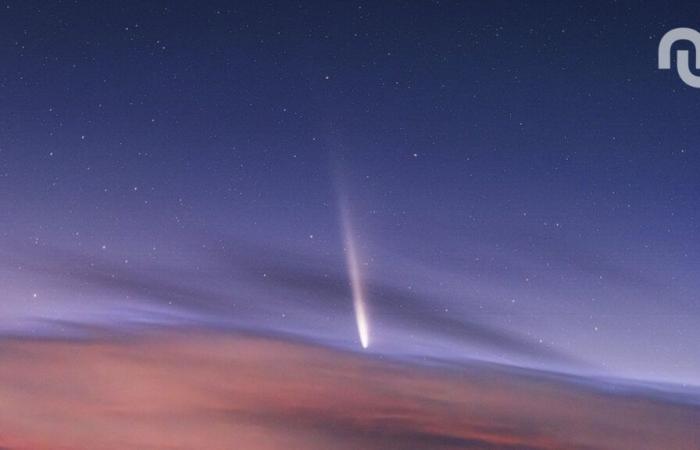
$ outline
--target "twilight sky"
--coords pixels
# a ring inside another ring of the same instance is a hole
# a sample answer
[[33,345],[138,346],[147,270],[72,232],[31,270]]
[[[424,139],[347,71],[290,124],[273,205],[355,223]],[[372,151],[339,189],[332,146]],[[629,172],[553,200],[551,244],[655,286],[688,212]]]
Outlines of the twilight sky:
[[[459,361],[479,359],[576,374],[700,385],[700,276],[699,204],[700,188],[700,91],[685,86],[673,72],[656,69],[658,39],[671,28],[697,25],[700,11],[694,2],[666,5],[637,2],[324,2],[36,2],[22,0],[0,4],[0,332],[10,335],[74,336],[94,327],[120,331],[183,325],[288,337],[326,346],[399,358]],[[372,345],[363,351],[356,330],[341,211],[346,210],[366,296]]]

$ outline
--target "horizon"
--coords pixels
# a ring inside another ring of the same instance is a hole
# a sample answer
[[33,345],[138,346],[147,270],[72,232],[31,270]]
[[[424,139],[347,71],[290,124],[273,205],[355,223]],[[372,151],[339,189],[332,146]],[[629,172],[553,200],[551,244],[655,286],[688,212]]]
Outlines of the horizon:
[[[524,448],[555,448],[578,442],[582,448],[616,448],[602,441],[608,429],[635,430],[636,424],[594,409],[581,411],[587,429],[571,430],[571,442],[547,425],[595,403],[648,420],[667,411],[679,421],[649,428],[647,446],[668,440],[690,449],[699,441],[689,425],[696,416],[700,386],[700,130],[697,125],[700,78],[700,28],[697,3],[542,1],[331,2],[316,0],[255,2],[235,1],[52,2],[8,0],[0,10],[0,352],[28,358],[0,377],[0,390],[13,398],[86,406],[106,428],[112,414],[90,402],[88,380],[51,382],[50,373],[71,373],[69,357],[90,374],[100,395],[111,399],[121,380],[101,371],[103,362],[121,374],[118,355],[124,356],[124,374],[178,372],[173,394],[195,409],[178,410],[198,425],[210,413],[207,404],[226,409],[210,392],[228,376],[252,383],[238,367],[199,370],[191,364],[215,365],[239,360],[215,347],[219,342],[245,353],[260,348],[322,358],[317,372],[297,361],[275,368],[303,378],[288,381],[301,392],[319,386],[342,386],[342,375],[331,369],[333,359],[352,368],[351,380],[378,373],[378,384],[391,391],[396,361],[404,361],[408,374],[390,400],[365,385],[355,391],[368,405],[386,405],[386,418],[353,411],[354,399],[341,396],[352,415],[330,408],[341,423],[361,421],[358,431],[320,420],[331,399],[318,400],[299,433],[273,435],[322,447],[349,437],[384,449],[394,407],[404,417],[396,438],[409,443],[413,418],[427,440],[417,447],[479,448],[479,425],[489,432],[483,446],[498,448],[498,428]],[[266,415],[260,426],[268,430],[293,428],[285,413],[305,413],[299,397],[255,399],[252,389],[242,404],[230,398],[231,407]],[[43,423],[37,446],[62,435],[67,450],[98,447],[110,437],[59,431],[61,420],[56,414]],[[501,414],[503,408],[539,383],[548,395],[535,424],[528,422],[527,408],[517,402],[518,415]],[[435,392],[420,398],[411,397],[409,375],[432,365],[455,365],[465,379],[453,379],[438,370],[421,380]],[[258,420],[241,411],[229,420],[217,415],[222,441],[230,443],[226,425],[250,433],[249,449],[273,445],[247,427]],[[34,448],[24,435],[41,408],[25,406],[26,421],[12,422],[18,444],[3,443],[2,422],[12,415],[0,404],[0,448]],[[472,396],[492,364],[504,369],[503,394]],[[242,357],[241,364],[284,393],[289,386],[269,366]],[[124,410],[125,433],[149,440],[138,425],[139,392],[133,391],[131,411]],[[431,423],[428,412],[450,416],[469,435]],[[499,414],[468,419],[463,411],[480,405]],[[191,335],[196,354],[178,352]],[[436,394],[451,390],[465,395],[454,399]],[[75,398],[55,394],[54,389],[75,392]]]

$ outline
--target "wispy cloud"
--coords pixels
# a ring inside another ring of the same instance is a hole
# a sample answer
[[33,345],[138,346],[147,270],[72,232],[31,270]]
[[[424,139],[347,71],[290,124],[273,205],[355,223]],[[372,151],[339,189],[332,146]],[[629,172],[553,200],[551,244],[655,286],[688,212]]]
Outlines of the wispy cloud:
[[[132,261],[128,264],[98,254],[82,253],[44,245],[30,245],[3,250],[5,270],[18,270],[46,280],[75,294],[81,292],[97,297],[119,296],[186,312],[196,321],[205,318],[220,322],[245,323],[250,328],[273,332],[282,325],[266,318],[270,311],[294,311],[302,317],[309,311],[346,318],[352,323],[352,305],[349,283],[342,264],[332,258],[270,245],[246,243],[209,237],[211,244],[199,250],[197,257],[202,260],[203,270],[192,271],[151,260]],[[571,358],[559,351],[477,318],[469,319],[462,315],[452,314],[436,306],[440,299],[425,293],[419,293],[399,287],[390,280],[375,276],[367,278],[366,285],[372,319],[388,327],[401,327],[415,332],[441,336],[452,341],[490,349],[507,354],[533,357],[546,360],[572,362]]]

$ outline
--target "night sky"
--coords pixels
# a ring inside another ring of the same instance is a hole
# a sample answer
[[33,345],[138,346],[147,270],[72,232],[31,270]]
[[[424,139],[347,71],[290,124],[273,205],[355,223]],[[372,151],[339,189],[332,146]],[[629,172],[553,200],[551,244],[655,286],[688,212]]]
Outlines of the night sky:
[[[656,69],[659,38],[674,27],[700,25],[698,3],[512,1],[466,2],[54,2],[10,1],[0,5],[0,330],[13,336],[73,338],[101,330],[120,333],[173,327],[249,333],[426,365],[481,360],[578,375],[700,385],[700,289],[700,146],[700,91],[684,85],[674,72]],[[369,328],[370,347],[362,349],[356,328],[350,251],[354,254]]]

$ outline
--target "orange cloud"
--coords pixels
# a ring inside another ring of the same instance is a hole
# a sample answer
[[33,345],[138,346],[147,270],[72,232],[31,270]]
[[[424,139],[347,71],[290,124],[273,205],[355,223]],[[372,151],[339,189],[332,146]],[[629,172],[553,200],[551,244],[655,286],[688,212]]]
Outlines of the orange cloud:
[[583,448],[685,449],[698,448],[700,409],[633,395],[608,395],[565,383],[476,365],[463,368],[431,369],[307,345],[265,338],[185,331],[133,339],[80,342],[61,342],[45,340],[7,340],[0,342],[0,448],[41,450],[82,449],[305,449],[404,449],[511,448],[526,449]]

